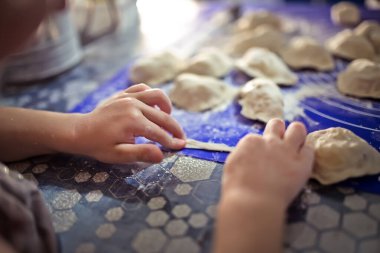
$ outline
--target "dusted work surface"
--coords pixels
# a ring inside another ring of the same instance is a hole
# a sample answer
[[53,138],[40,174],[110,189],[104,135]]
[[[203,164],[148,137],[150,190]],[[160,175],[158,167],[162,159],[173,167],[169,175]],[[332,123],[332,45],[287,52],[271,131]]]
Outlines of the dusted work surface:
[[[47,201],[47,205],[52,215],[54,226],[61,242],[63,252],[209,252],[212,242],[212,231],[215,220],[215,210],[219,197],[223,164],[174,154],[168,156],[161,164],[107,165],[85,158],[66,155],[46,156],[8,165],[21,172],[28,178],[37,182]],[[380,196],[356,190],[350,187],[335,186],[325,187],[312,181],[307,190],[294,204],[289,211],[289,219],[286,231],[285,244],[288,252],[380,252]],[[123,88],[127,83],[121,82]]]

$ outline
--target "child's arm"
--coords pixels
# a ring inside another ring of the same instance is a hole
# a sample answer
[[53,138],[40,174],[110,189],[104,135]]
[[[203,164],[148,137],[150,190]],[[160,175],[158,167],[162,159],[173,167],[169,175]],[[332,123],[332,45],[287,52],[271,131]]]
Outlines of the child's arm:
[[0,160],[5,161],[17,160],[37,155],[59,152],[78,154],[92,157],[104,162],[115,163],[126,163],[135,161],[158,162],[163,159],[163,154],[157,146],[152,144],[134,144],[136,136],[143,136],[164,146],[173,149],[182,149],[185,144],[183,131],[178,123],[170,116],[171,108],[171,102],[164,93],[157,89],[151,89],[142,83],[131,87],[106,101],[100,105],[93,111],[87,114],[71,114],[16,108],[0,108]]
[[225,167],[222,192],[216,228],[215,253],[230,252],[254,252],[277,253],[282,252],[283,233],[286,209],[302,188],[310,175],[313,161],[313,151],[304,145],[306,131],[303,125],[299,123],[292,123],[285,132],[285,124],[280,120],[273,120],[268,123],[263,136],[251,135],[247,136],[240,141],[235,151],[228,157]]

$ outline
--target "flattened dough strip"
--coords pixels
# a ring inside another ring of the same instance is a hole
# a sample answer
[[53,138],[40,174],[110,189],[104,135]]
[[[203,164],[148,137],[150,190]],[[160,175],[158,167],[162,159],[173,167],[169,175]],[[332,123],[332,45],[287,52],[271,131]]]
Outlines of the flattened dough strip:
[[219,143],[213,143],[203,142],[192,139],[187,139],[185,148],[192,149],[206,150],[213,151],[232,152],[235,148],[236,147],[232,147],[225,144]]

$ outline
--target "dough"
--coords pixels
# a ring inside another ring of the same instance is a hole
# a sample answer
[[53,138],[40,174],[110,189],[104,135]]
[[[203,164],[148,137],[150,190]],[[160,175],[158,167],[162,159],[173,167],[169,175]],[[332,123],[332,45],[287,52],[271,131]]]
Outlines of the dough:
[[236,34],[227,45],[226,51],[230,54],[234,56],[240,56],[244,54],[247,50],[253,47],[260,47],[265,48],[275,53],[279,53],[282,47],[285,45],[286,41],[284,34],[271,26],[265,24],[259,26],[252,31],[249,31],[244,33]]
[[231,95],[233,91],[229,88],[227,84],[220,80],[213,77],[202,76],[188,73],[185,73],[178,76],[175,80],[174,85],[172,89],[169,94],[169,97],[174,104],[178,107],[189,111],[198,112],[213,108],[219,105],[228,100]]
[[297,74],[296,76],[277,55],[266,49],[262,48],[252,48],[246,52],[243,58],[239,59],[236,64],[238,68],[244,72],[248,75],[252,77],[260,77],[269,79],[278,84],[290,86],[296,84],[298,80]]
[[295,69],[311,68],[320,71],[328,71],[334,69],[334,62],[333,58],[329,52],[322,46],[316,41],[312,38],[308,37],[294,37],[290,42],[288,47],[281,52],[281,55],[284,61],[291,67]]
[[216,48],[205,48],[192,58],[189,63],[187,67],[183,72],[216,77],[220,77],[224,76],[231,70],[233,65],[232,60],[225,53],[220,50]]
[[261,78],[257,78],[250,81],[245,84],[240,93],[241,98],[238,103],[242,106],[241,114],[245,117],[250,119],[259,120],[263,122],[267,122],[271,119],[276,118],[283,118],[283,114],[284,106],[283,98],[280,90],[275,83],[268,79]]
[[380,99],[380,64],[364,59],[359,59],[350,63],[346,70],[338,74],[337,85],[338,89],[341,93],[358,97],[362,97],[375,98]]
[[364,140],[359,137],[349,130],[343,128],[337,127],[314,132],[311,133],[307,136],[306,143],[315,149],[315,159],[312,177],[316,179],[323,184],[331,184],[339,182],[352,177],[358,177],[366,175],[370,175],[380,173],[380,155],[376,149],[371,146]]
[[375,52],[373,47],[369,41],[365,38],[361,36],[356,35],[350,30],[347,29],[338,33],[327,41],[326,44],[327,49],[333,54],[346,59],[351,60],[362,58],[371,59],[375,56]]
[[270,26],[274,28],[275,29],[281,30],[281,19],[275,14],[268,11],[262,10],[258,11],[256,11],[245,13],[241,18],[236,21],[235,30],[235,31],[240,32],[245,31],[252,30],[261,25],[265,24]]
[[338,25],[353,25],[357,24],[360,20],[360,11],[356,5],[352,3],[343,1],[336,4],[332,6],[331,11],[331,18],[334,23]]
[[133,83],[145,83],[149,85],[156,85],[164,83],[173,79],[177,76],[177,74],[185,68],[185,61],[180,57],[174,53],[169,51],[166,51],[159,54],[137,60],[131,68],[130,73],[130,78]]
[[192,149],[197,149],[206,150],[215,151],[232,152],[234,149],[234,147],[231,147],[225,144],[219,143],[213,143],[203,142],[191,139],[187,139],[185,148]]
[[368,39],[369,41],[373,46],[377,54],[380,54],[380,25],[377,21],[371,20],[367,20],[369,21],[364,21],[360,24],[354,29],[354,33],[357,35],[362,36]]

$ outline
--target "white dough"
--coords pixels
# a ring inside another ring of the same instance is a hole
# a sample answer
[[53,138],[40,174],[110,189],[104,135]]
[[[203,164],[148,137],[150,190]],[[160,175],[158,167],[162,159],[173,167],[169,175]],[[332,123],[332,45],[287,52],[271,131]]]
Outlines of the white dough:
[[291,67],[295,69],[309,68],[314,69],[320,71],[326,71],[334,69],[334,61],[332,55],[321,45],[317,41],[312,38],[308,37],[294,37],[290,42],[287,48],[282,51],[281,55],[284,61]]
[[178,76],[175,80],[173,87],[169,93],[169,97],[174,104],[178,107],[189,111],[198,112],[213,108],[220,105],[231,97],[232,90],[227,84],[220,80],[213,77],[204,76],[187,73],[185,73]]
[[364,59],[359,59],[350,63],[346,70],[338,74],[337,85],[338,89],[341,93],[354,96],[361,97],[375,98],[380,99],[380,64]]
[[332,6],[331,11],[331,18],[334,23],[338,25],[353,25],[357,24],[360,20],[360,11],[356,5],[352,3],[343,1]]
[[362,139],[349,130],[340,127],[336,127],[310,133],[307,137],[306,144],[315,149],[315,159],[312,177],[316,179],[323,184],[331,184],[339,182],[352,177],[358,177],[366,175],[371,175],[380,173],[380,155],[378,151]]
[[131,67],[130,76],[131,81],[135,83],[145,83],[149,85],[156,85],[161,84],[174,79],[178,74],[181,71],[185,68],[185,61],[175,53],[168,51],[167,51],[148,57],[142,58],[136,61],[134,65]]
[[354,29],[354,33],[357,35],[362,36],[368,39],[374,47],[377,54],[380,54],[380,26],[379,22],[372,20],[366,20],[361,23]]
[[333,54],[340,57],[350,60],[358,59],[360,58],[373,59],[375,55],[375,51],[372,45],[366,38],[362,36],[356,35],[350,30],[347,29],[338,33],[327,41],[326,44],[327,49]]
[[240,32],[245,31],[252,30],[261,25],[265,24],[270,26],[274,28],[275,29],[281,30],[281,19],[275,14],[268,11],[262,10],[258,11],[256,11],[245,13],[241,18],[236,21],[235,30],[235,31]]
[[204,48],[204,49],[192,58],[191,58],[187,67],[183,72],[216,77],[220,77],[224,76],[232,69],[233,65],[232,59],[219,49],[215,48]]
[[266,78],[271,80],[277,84],[291,86],[298,82],[298,78],[286,65],[277,55],[266,49],[262,48],[252,48],[246,52],[243,58],[239,59],[236,64],[238,68],[247,74],[252,77],[257,77]]
[[185,148],[192,149],[197,149],[206,150],[215,151],[232,152],[234,149],[234,147],[231,147],[225,144],[219,143],[215,143],[203,142],[191,139],[187,139]]
[[276,118],[283,118],[284,104],[282,95],[280,90],[275,83],[268,79],[261,78],[257,78],[250,81],[245,84],[240,93],[241,98],[238,103],[242,106],[241,114],[245,117],[250,119],[259,120],[263,122],[267,122],[271,119]]

